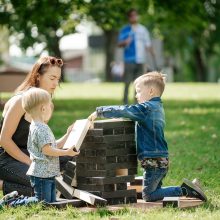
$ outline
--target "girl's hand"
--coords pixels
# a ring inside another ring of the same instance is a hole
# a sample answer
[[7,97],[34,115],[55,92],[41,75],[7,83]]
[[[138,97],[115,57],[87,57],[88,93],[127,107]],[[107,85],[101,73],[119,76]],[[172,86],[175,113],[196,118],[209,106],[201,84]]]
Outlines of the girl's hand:
[[74,147],[71,148],[67,150],[67,155],[70,156],[75,156],[79,155],[80,152],[79,151],[77,152],[73,150]]
[[92,113],[88,118],[90,121],[94,121],[97,117],[97,112],[96,111]]
[[74,124],[74,123],[68,127],[66,134],[68,134],[72,131]]

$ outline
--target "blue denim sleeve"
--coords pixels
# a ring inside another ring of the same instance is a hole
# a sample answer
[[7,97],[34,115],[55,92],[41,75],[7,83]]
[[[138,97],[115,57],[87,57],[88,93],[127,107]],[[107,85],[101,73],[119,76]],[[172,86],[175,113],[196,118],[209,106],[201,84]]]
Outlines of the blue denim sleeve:
[[105,106],[97,107],[96,110],[98,117],[111,118],[126,118],[130,119],[134,121],[140,121],[144,120],[147,115],[147,111],[148,111],[147,105],[143,104],[138,104],[134,105],[130,105],[114,106]]

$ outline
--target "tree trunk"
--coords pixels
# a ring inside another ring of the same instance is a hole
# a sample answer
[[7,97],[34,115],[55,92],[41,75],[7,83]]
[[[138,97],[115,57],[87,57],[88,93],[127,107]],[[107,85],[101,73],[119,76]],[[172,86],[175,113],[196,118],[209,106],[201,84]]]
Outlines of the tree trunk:
[[110,30],[108,31],[104,31],[105,39],[105,52],[106,56],[105,71],[105,80],[108,81],[112,81],[111,68],[110,64],[111,64],[112,60],[113,62],[115,58],[115,52],[117,41],[117,37],[118,33],[114,30]]
[[[50,55],[58,58],[62,58],[61,52],[59,46],[59,44],[60,38],[56,36],[56,37],[53,38],[48,45],[48,49],[50,52],[49,56]],[[61,81],[63,82],[65,78],[63,69],[62,68]]]
[[206,66],[202,57],[201,49],[197,47],[194,50],[194,55],[196,70],[196,77],[197,81],[204,82],[208,81],[207,80],[207,70]]

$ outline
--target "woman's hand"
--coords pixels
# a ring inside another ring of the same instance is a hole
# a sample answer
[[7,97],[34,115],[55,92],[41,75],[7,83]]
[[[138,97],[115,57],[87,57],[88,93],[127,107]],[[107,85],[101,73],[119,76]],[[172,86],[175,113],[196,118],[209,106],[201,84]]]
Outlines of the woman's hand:
[[90,121],[94,121],[97,117],[97,112],[96,111],[92,113],[88,118]]

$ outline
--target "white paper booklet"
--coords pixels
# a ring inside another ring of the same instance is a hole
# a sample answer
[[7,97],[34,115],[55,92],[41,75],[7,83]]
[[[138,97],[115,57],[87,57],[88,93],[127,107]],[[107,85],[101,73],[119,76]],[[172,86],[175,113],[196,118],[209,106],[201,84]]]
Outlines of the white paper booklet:
[[75,122],[71,132],[70,133],[64,145],[63,149],[67,149],[73,147],[71,146],[75,146],[75,148],[78,152],[79,150],[81,145],[90,127],[92,122],[90,120],[86,119],[81,119],[83,120],[76,120],[76,122]]

